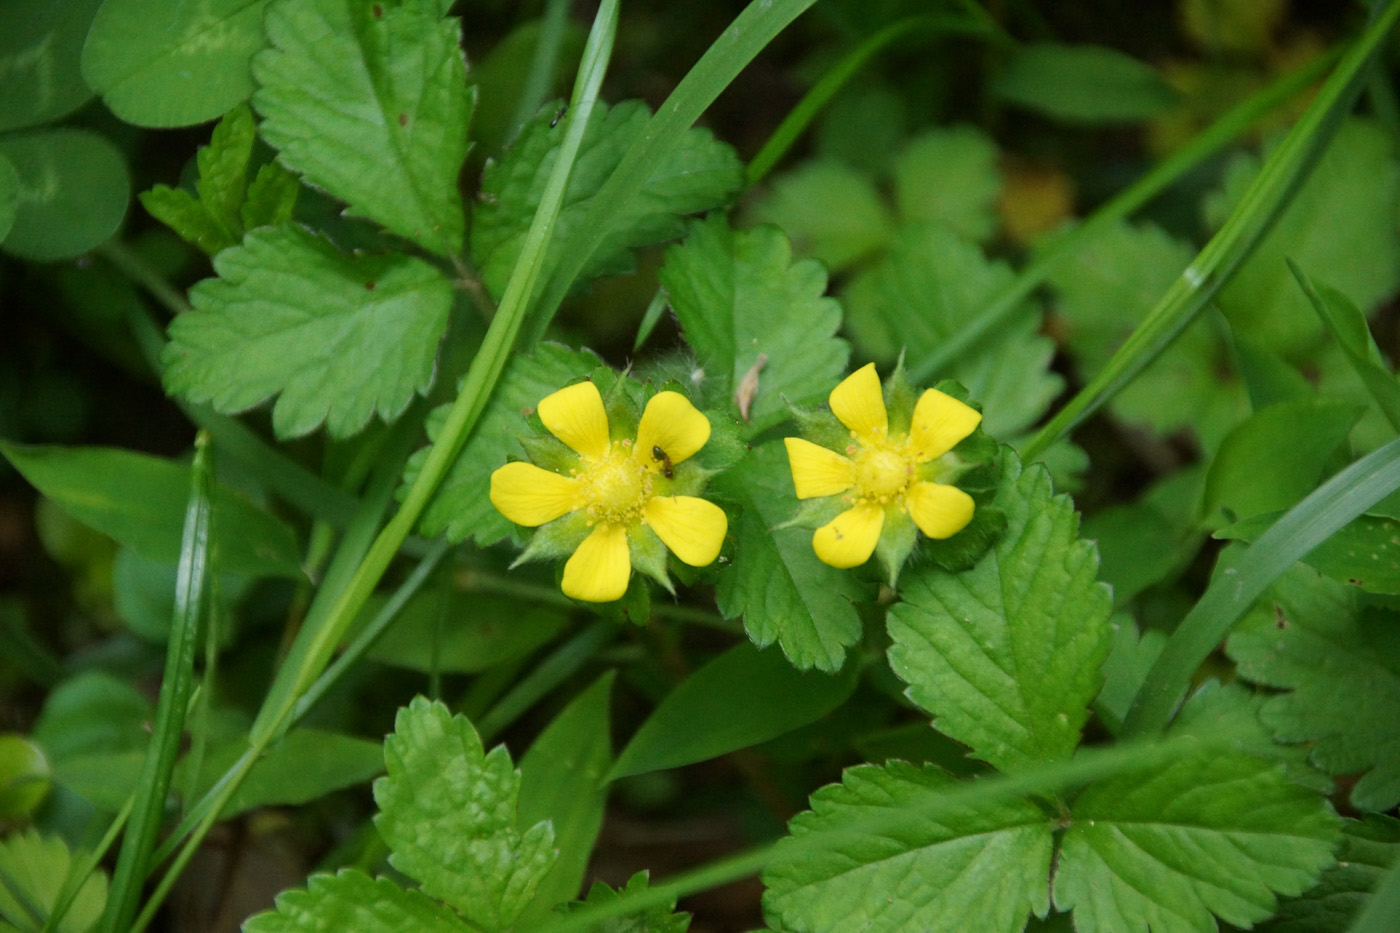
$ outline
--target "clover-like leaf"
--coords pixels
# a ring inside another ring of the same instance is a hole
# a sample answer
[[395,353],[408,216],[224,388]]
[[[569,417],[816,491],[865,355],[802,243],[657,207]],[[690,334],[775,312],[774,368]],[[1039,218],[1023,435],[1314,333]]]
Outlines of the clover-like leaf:
[[320,874],[309,877],[305,890],[296,889],[284,892],[277,897],[276,910],[262,913],[250,918],[243,926],[244,933],[313,933],[326,930],[355,931],[359,933],[398,933],[410,930],[420,933],[466,933],[471,929],[450,911],[418,891],[405,890],[386,878],[373,879],[359,870],[347,869],[334,875]]
[[891,667],[909,685],[908,697],[933,715],[936,728],[971,747],[974,754],[1003,771],[1023,770],[1034,763],[1069,758],[1079,741],[1079,732],[1101,683],[1100,667],[1110,647],[1110,591],[1095,579],[1099,560],[1093,544],[1078,537],[1078,518],[1068,497],[1054,496],[1047,472],[1037,465],[1020,472],[1008,451],[996,503],[1006,514],[1008,525],[1002,537],[971,570],[954,574],[932,565],[913,569],[903,578],[902,602],[891,610],[888,625],[893,644],[889,653]]
[[10,0],[5,7],[6,28],[0,34],[0,72],[5,75],[4,95],[0,95],[0,132],[42,124],[62,117],[79,107],[92,96],[92,91],[80,75],[79,64],[84,43],[101,0]]
[[940,795],[956,783],[934,767],[891,761],[883,767],[860,765],[846,770],[841,784],[822,788],[811,797],[811,809],[790,821],[791,836],[781,841],[763,878],[768,889],[762,903],[771,926],[794,933],[878,933],[921,930],[1015,933],[1024,927],[1030,914],[1043,917],[1049,909],[1047,885],[1052,853],[1052,822],[1030,801],[1015,800],[974,806],[936,806]]
[[280,438],[307,434],[324,422],[332,437],[347,437],[362,429],[376,412],[388,422],[402,413],[417,392],[427,391],[433,379],[436,354],[452,302],[452,286],[438,270],[422,260],[401,255],[344,255],[327,241],[293,225],[255,229],[239,246],[222,252],[213,261],[220,278],[199,282],[189,293],[194,310],[175,319],[170,326],[171,341],[162,356],[166,389],[194,401],[209,401],[219,412],[240,412],[280,394],[273,410],[273,428]]
[[552,828],[546,821],[520,831],[516,811],[521,779],[503,745],[486,754],[472,724],[463,716],[452,716],[444,705],[418,697],[396,716],[396,732],[385,740],[387,776],[375,782],[374,795],[381,811],[374,824],[391,851],[390,862],[398,870],[418,881],[424,892],[445,902],[473,923],[495,931],[509,926],[527,905],[556,858]]
[[[51,929],[44,924],[56,905],[74,859],[63,839],[55,836],[45,837],[30,829],[0,840],[0,907],[0,929],[17,933],[37,933],[42,929]],[[83,933],[94,928],[100,918],[107,899],[108,883],[106,874],[96,870],[83,882],[61,922],[51,928],[59,933]]]
[[130,181],[123,154],[105,137],[86,130],[58,127],[0,137],[0,160],[8,162],[15,178],[3,184],[15,187],[10,227],[1,245],[4,251],[25,259],[44,262],[74,257],[102,243],[115,233],[125,216],[129,198]]
[[468,85],[457,19],[444,18],[442,0],[381,0],[372,4],[347,0],[273,0],[266,12],[266,30],[272,46],[255,57],[252,70],[260,86],[252,101],[262,116],[261,133],[280,153],[280,161],[334,196],[349,203],[349,213],[368,218],[430,250],[447,256],[461,253],[465,223],[457,179],[469,147],[468,132],[475,94]]

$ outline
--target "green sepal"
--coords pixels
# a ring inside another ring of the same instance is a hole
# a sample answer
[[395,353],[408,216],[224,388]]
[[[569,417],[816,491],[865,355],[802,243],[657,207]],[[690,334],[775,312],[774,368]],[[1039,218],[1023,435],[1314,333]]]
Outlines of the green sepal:
[[535,465],[566,476],[579,467],[580,455],[549,433],[521,435],[518,440],[528,460]]
[[565,558],[572,555],[591,531],[591,525],[585,512],[579,509],[537,528],[521,553],[511,565],[513,567],[531,561]]
[[973,516],[968,525],[947,539],[925,539],[919,553],[944,569],[955,572],[971,568],[1000,538],[1007,528],[1007,519],[1004,512],[996,506],[996,492],[1000,483],[1002,459],[995,457],[979,463],[966,465],[966,469],[957,476],[956,486],[973,498],[975,505]]
[[644,525],[638,525],[628,529],[627,538],[630,557],[633,569],[652,578],[674,596],[675,592],[667,570],[669,550],[652,529]]
[[888,508],[886,512],[885,523],[875,551],[875,556],[881,567],[883,579],[891,588],[895,587],[901,570],[914,550],[918,537],[917,527],[907,511],[899,508]]
[[[628,588],[620,599],[610,602],[602,603],[574,600],[575,605],[588,610],[600,617],[618,623],[630,622],[636,625],[645,626],[651,618],[651,586],[642,574],[633,573],[629,582]],[[563,565],[561,563],[556,571],[556,585],[562,586]]]
[[812,410],[790,405],[792,416],[797,425],[799,434],[805,439],[815,444],[842,453],[852,442],[850,431],[827,409]]
[[701,411],[711,424],[711,437],[695,458],[710,472],[719,472],[733,467],[748,455],[750,447],[743,437],[742,423],[726,412],[716,409],[705,409]]
[[913,412],[917,402],[917,395],[913,387],[909,382],[904,365],[904,353],[901,352],[895,367],[883,385],[883,394],[887,412],[889,434],[907,434],[911,428]]
[[776,528],[784,528],[793,527],[815,529],[825,525],[846,509],[850,508],[850,504],[844,500],[843,493],[831,496],[800,500],[796,511],[791,518]]

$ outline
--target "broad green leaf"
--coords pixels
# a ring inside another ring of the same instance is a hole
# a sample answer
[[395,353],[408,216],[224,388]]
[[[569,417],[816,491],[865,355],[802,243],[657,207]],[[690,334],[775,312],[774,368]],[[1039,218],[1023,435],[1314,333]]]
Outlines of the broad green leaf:
[[[174,564],[179,558],[190,468],[172,461],[114,448],[29,447],[0,442],[0,451],[31,484],[73,518],[149,558]],[[292,529],[229,488],[215,482],[211,491],[213,507],[212,532],[218,567],[222,572],[301,578],[300,555]]]
[[260,86],[252,100],[263,119],[259,132],[279,151],[282,163],[349,205],[349,214],[368,218],[433,252],[449,256],[461,253],[465,221],[457,178],[469,149],[468,132],[475,94],[468,86],[458,20],[444,17],[441,0],[385,0],[371,4],[342,0],[272,0],[266,12],[266,29],[272,47],[255,56],[252,71]]
[[716,595],[720,611],[728,618],[743,617],[746,633],[761,648],[777,642],[791,663],[799,669],[817,668],[831,673],[842,669],[847,648],[861,639],[862,621],[854,605],[871,599],[874,589],[851,573],[822,564],[813,550],[811,531],[782,525],[791,519],[797,505],[783,445],[775,442],[760,446],[735,469],[717,479],[718,488],[741,505],[739,517],[730,528],[737,542],[733,561],[719,579]]
[[[1385,516],[1361,515],[1341,528],[1306,555],[1302,560],[1330,578],[1374,593],[1400,595],[1400,520]],[[1283,512],[1267,512],[1231,525],[1216,532],[1214,537],[1254,542],[1282,516]]]
[[344,254],[327,241],[294,224],[251,231],[240,246],[220,252],[213,264],[219,278],[202,280],[189,292],[193,310],[173,320],[169,343],[162,354],[166,390],[225,413],[242,412],[278,394],[272,413],[273,430],[283,439],[309,433],[324,423],[332,437],[347,438],[362,429],[376,413],[387,422],[399,417],[417,393],[426,392],[433,380],[437,348],[445,329],[453,298],[451,284],[435,267],[419,259],[398,254]]
[[703,666],[676,687],[643,723],[625,747],[608,777],[612,780],[704,761],[770,740],[826,716],[849,697],[857,682],[854,665],[841,676],[798,670],[777,650],[762,651],[743,641]]
[[[655,906],[639,913],[605,920],[590,928],[593,933],[687,933],[691,915],[674,913],[675,903],[674,898],[669,903]],[[614,903],[628,897],[638,896],[649,888],[649,874],[641,870],[631,877],[624,888],[614,889],[602,882],[594,882],[582,904],[571,905],[571,909],[576,910],[586,907]]]
[[556,906],[575,898],[581,889],[603,819],[607,796],[605,778],[613,759],[609,725],[610,696],[615,674],[609,671],[571,702],[536,739],[520,762],[521,779],[517,821],[526,826],[545,819],[551,822],[559,857],[540,885],[534,900],[521,915],[519,927],[545,919]]
[[997,163],[999,155],[994,142],[984,133],[970,125],[928,131],[910,140],[897,155],[894,167],[895,193],[901,217],[908,222],[939,221],[964,238],[981,242],[991,237],[998,225],[997,202],[1001,189],[1001,178]]
[[334,875],[320,874],[308,877],[306,890],[296,889],[284,892],[277,897],[276,910],[255,915],[242,926],[245,933],[315,933],[332,930],[360,933],[400,933],[411,930],[417,933],[468,933],[471,928],[449,910],[418,891],[405,890],[386,878],[373,879],[356,869],[345,869]]
[[0,131],[19,129],[56,120],[81,106],[92,94],[79,72],[79,61],[84,41],[101,0],[11,0],[4,5],[5,29],[0,32],[0,75],[5,75],[0,90]]
[[1216,917],[1244,928],[1273,914],[1277,895],[1292,896],[1310,888],[1331,861],[1339,829],[1337,819],[1320,795],[1289,781],[1277,761],[1203,746],[1197,754],[1184,756],[1151,773],[1130,773],[1089,786],[1071,804],[1072,822],[1062,839],[1052,893],[1057,910],[1073,910],[1076,931],[1087,933],[1215,933]]
[[[685,231],[684,216],[726,204],[740,191],[743,170],[731,147],[714,139],[708,129],[687,129],[683,142],[652,169],[640,193],[629,204],[580,274],[579,281],[632,269],[632,249],[677,238]],[[482,194],[473,211],[472,254],[492,295],[500,296],[511,273],[554,164],[564,131],[562,123],[551,127],[557,112],[547,107],[528,124],[500,160],[489,162],[482,176]],[[625,101],[612,107],[595,103],[564,197],[564,206],[558,218],[546,268],[556,265],[561,251],[592,208],[595,195],[646,126],[652,114],[641,101]]]
[[[860,351],[881,360],[892,360],[902,352],[911,368],[940,348],[949,338],[975,321],[986,305],[1010,286],[1015,274],[1005,263],[989,261],[980,248],[939,223],[926,222],[902,227],[885,258],[855,278],[846,291],[847,326]],[[1039,334],[1039,314],[1028,309],[965,357],[955,361],[938,375],[960,381],[985,412],[984,429],[995,438],[1007,438],[1035,423],[1062,388],[1062,380],[1048,369],[1055,350],[1052,341]]]
[[754,220],[778,225],[790,239],[797,254],[818,259],[833,273],[839,272],[882,249],[894,233],[894,221],[873,182],[866,176],[840,163],[829,161],[811,161],[777,179],[770,194],[753,209]]
[[1242,520],[1262,513],[1281,511],[1293,506],[1315,487],[1327,472],[1332,459],[1363,411],[1348,403],[1318,397],[1273,405],[1251,416],[1223,438],[1207,474],[1200,513],[1210,519],[1222,508]]
[[521,779],[503,745],[486,754],[472,725],[462,716],[452,716],[444,705],[418,697],[397,715],[395,733],[385,740],[385,759],[389,775],[375,782],[374,795],[381,811],[374,824],[391,851],[390,864],[419,883],[425,893],[446,902],[473,924],[497,931],[513,924],[555,861],[554,834],[549,823],[538,823],[523,832],[517,829],[516,805]]
[[18,175],[18,193],[12,225],[0,248],[25,260],[48,261],[72,258],[102,243],[117,230],[126,212],[131,186],[122,154],[102,136],[86,130],[56,128],[0,138],[0,160],[8,161]]
[[[530,356],[515,356],[509,361],[476,426],[420,520],[420,533],[430,537],[445,533],[448,540],[457,543],[472,537],[479,546],[490,545],[510,534],[513,526],[489,501],[489,475],[512,457],[524,456],[518,439],[530,433],[524,413],[534,411],[541,399],[592,371],[601,361],[589,350],[576,351],[554,344],[540,344]],[[430,440],[436,441],[450,406],[444,405],[432,411],[425,426]],[[405,471],[403,492],[415,479],[427,454],[426,448],[411,457]]]
[[[824,787],[811,796],[811,810],[795,817],[764,873],[764,911],[771,926],[794,933],[877,933],[922,930],[1018,933],[1031,915],[1044,916],[1050,907],[1046,882],[1051,865],[1052,823],[1032,802],[1020,800],[943,809],[937,817],[925,816],[917,809],[956,783],[936,768],[893,761],[883,767],[860,765],[846,770],[841,784]],[[879,832],[860,826],[881,817],[884,821]]]
[[788,404],[823,400],[843,375],[849,355],[848,345],[834,335],[840,323],[840,306],[834,299],[823,297],[827,282],[825,271],[814,260],[794,260],[787,238],[772,226],[742,232],[731,229],[722,214],[693,225],[684,242],[667,250],[660,278],[688,341],[708,375],[716,379],[722,396],[732,396],[752,370],[758,375],[747,418],[754,431],[777,424],[788,417]]
[[1361,821],[1344,819],[1342,843],[1336,854],[1337,864],[1323,873],[1320,882],[1297,898],[1284,900],[1272,919],[1256,927],[1262,933],[1346,933],[1387,869],[1400,857],[1400,822],[1392,818],[1372,815]]
[[[426,589],[405,607],[388,631],[370,649],[369,657],[386,664],[425,672],[480,672],[524,656],[553,639],[567,624],[567,616],[556,608],[535,604],[522,604],[518,599],[486,595],[454,586],[450,580]],[[383,601],[371,600],[361,618],[366,622],[377,612]]]
[[1202,468],[1190,468],[1171,475],[1149,488],[1135,501],[1101,510],[1084,519],[1080,536],[1097,542],[1100,559],[1099,578],[1112,587],[1115,605],[1122,606],[1149,587],[1171,578],[1183,570],[1200,548],[1205,536],[1196,522],[1203,472]]
[[1329,775],[1362,775],[1350,792],[1351,804],[1359,809],[1385,811],[1400,801],[1400,740],[1394,725],[1400,718],[1400,632],[1393,617],[1378,609],[1361,610],[1355,588],[1319,577],[1305,568],[1296,568],[1276,584],[1271,597],[1240,621],[1225,647],[1243,678],[1283,692],[1268,701],[1260,716],[1280,741],[1309,743],[1311,761]]
[[51,766],[38,745],[18,734],[0,733],[0,819],[8,823],[17,823],[30,820],[52,789]]
[[13,225],[18,209],[18,203],[21,186],[21,179],[13,163],[5,155],[0,155],[0,244],[4,241]]
[[997,95],[1008,102],[1064,121],[1090,123],[1134,122],[1162,114],[1174,104],[1176,95],[1158,70],[1119,51],[1101,46],[1041,42],[1025,44],[1012,53],[992,86]]
[[[1309,348],[1321,331],[1316,313],[1290,273],[1285,260],[1291,260],[1301,268],[1324,272],[1330,285],[1349,297],[1367,314],[1400,286],[1400,233],[1394,220],[1400,201],[1400,166],[1396,162],[1393,137],[1377,124],[1354,118],[1341,126],[1322,157],[1277,223],[1221,290],[1216,301],[1235,328],[1285,353],[1300,354]],[[1259,159],[1241,154],[1227,169],[1222,190],[1206,202],[1206,212],[1212,223],[1220,224],[1238,203],[1259,170]]]
[[[57,901],[74,859],[64,841],[56,836],[44,837],[32,829],[0,840],[0,930],[22,933],[39,933]],[[82,885],[63,918],[53,929],[60,933],[85,933],[95,927],[102,914],[107,898],[108,885],[106,874],[99,870],[90,875]],[[40,911],[36,917],[32,910]]]
[[120,752],[143,749],[149,740],[148,724],[152,714],[152,703],[132,686],[105,673],[88,671],[65,680],[48,695],[33,735],[56,764],[82,756],[108,752]]
[[1093,543],[1079,538],[1077,516],[1067,496],[1053,496],[1049,477],[1039,465],[1020,471],[1009,451],[995,503],[1007,515],[1008,527],[998,542],[970,571],[953,574],[934,566],[914,568],[904,578],[901,603],[891,609],[887,628],[894,643],[888,654],[892,669],[909,684],[908,697],[933,715],[936,729],[970,746],[974,755],[1009,773],[1038,763],[1069,758],[1076,746],[1091,703],[1101,685],[1100,667],[1111,645],[1110,591],[1095,579],[1099,561]]
[[[221,813],[223,819],[260,807],[301,805],[320,798],[336,790],[366,783],[384,771],[384,761],[380,745],[365,739],[316,729],[297,729],[288,733],[257,762]],[[247,749],[246,739],[236,739],[209,751],[203,765],[201,791],[207,791],[210,783],[223,775]]]
[[265,43],[261,21],[268,0],[205,0],[199,3],[170,3],[165,0],[105,0],[91,27],[82,55],[82,76],[117,116],[129,123],[150,127],[179,127],[212,120],[246,98],[254,89],[248,61]]

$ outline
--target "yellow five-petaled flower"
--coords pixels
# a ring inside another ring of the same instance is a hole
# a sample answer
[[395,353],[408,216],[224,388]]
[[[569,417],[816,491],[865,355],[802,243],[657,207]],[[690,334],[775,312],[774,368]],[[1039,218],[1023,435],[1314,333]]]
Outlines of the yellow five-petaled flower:
[[538,412],[544,426],[579,456],[578,465],[567,476],[526,462],[509,462],[491,474],[490,500],[509,520],[527,527],[537,527],[574,512],[584,512],[591,530],[566,562],[561,586],[566,596],[599,603],[623,597],[633,568],[628,538],[651,530],[678,559],[693,566],[706,566],[716,560],[728,528],[725,513],[714,504],[694,496],[671,495],[673,469],[702,449],[712,431],[708,419],[677,391],[658,392],[645,406],[635,439],[612,440],[602,397],[593,382],[581,382],[553,393],[539,403]]
[[832,414],[849,430],[852,441],[843,454],[800,438],[788,437],[785,441],[797,496],[802,499],[841,495],[848,508],[814,532],[813,547],[821,561],[842,569],[864,564],[875,550],[888,516],[905,511],[929,538],[947,538],[964,528],[973,517],[974,501],[965,491],[933,481],[931,462],[947,453],[975,430],[982,417],[975,409],[935,389],[925,390],[916,403],[908,433],[890,433],[882,390],[874,365],[870,363],[843,380],[829,395]]

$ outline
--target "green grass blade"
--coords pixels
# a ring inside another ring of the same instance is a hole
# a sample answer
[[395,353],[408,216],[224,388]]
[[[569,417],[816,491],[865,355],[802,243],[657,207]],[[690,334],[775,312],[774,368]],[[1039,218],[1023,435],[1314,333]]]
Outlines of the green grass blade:
[[555,650],[486,713],[475,726],[483,742],[487,742],[540,700],[551,693],[586,663],[615,636],[618,627],[610,621],[599,621],[578,634]]
[[512,139],[544,102],[550,90],[551,82],[567,31],[570,2],[566,0],[547,0],[529,70],[522,86],[506,137]]
[[70,867],[70,871],[40,932],[49,933],[58,930],[64,917],[73,904],[87,879],[99,866],[125,826],[133,808],[135,797],[133,793],[113,818],[100,841],[80,859],[75,859]]

